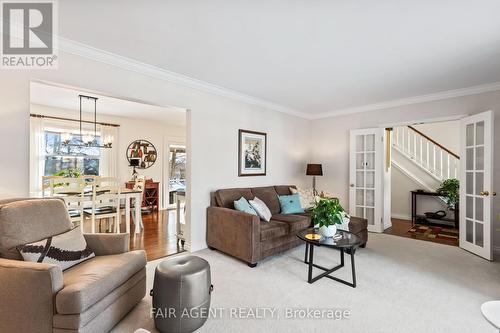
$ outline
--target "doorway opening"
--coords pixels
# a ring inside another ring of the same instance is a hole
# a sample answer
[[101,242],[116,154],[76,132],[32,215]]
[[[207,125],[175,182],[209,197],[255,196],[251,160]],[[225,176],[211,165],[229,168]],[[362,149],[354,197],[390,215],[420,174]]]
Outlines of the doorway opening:
[[390,168],[390,225],[383,233],[455,246],[459,246],[459,213],[460,137],[460,120],[449,121],[428,122],[411,125],[395,126],[387,129],[387,134],[390,138],[387,160]]
[[[169,149],[175,145],[184,149],[182,157],[175,158],[172,174],[178,175],[177,182],[184,185],[184,198],[186,194],[186,145],[187,109],[170,106],[159,106],[136,100],[113,97],[106,94],[44,82],[33,81],[30,85],[30,196],[35,197],[55,196],[56,191],[50,188],[67,183],[50,181],[56,177],[82,178],[88,193],[77,208],[78,217],[72,222],[82,226],[83,232],[130,232],[130,249],[142,249],[147,252],[148,261],[183,251],[184,236],[180,231],[179,222],[185,227],[184,199],[182,209],[169,209],[170,190]],[[117,213],[108,219],[98,219],[96,212],[91,219],[87,218],[92,212],[98,193],[92,193],[92,187],[104,178],[112,179],[116,189],[118,205],[112,211]],[[88,106],[88,101],[79,99],[80,95],[90,96],[95,103]],[[61,194],[67,202],[71,202],[69,192]],[[68,210],[76,208],[68,205]],[[177,236],[182,235],[182,243]]]

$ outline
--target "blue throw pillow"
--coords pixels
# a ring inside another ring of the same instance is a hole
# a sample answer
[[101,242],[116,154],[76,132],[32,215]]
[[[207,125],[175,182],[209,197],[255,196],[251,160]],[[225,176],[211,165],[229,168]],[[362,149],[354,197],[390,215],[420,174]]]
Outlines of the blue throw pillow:
[[279,196],[279,200],[281,208],[281,213],[284,214],[293,214],[304,213],[304,209],[301,206],[300,199],[300,195],[298,194],[292,194],[294,195],[289,195]]
[[243,197],[236,201],[234,201],[234,206],[236,210],[240,211],[253,215],[257,215],[257,213],[252,207],[247,200]]

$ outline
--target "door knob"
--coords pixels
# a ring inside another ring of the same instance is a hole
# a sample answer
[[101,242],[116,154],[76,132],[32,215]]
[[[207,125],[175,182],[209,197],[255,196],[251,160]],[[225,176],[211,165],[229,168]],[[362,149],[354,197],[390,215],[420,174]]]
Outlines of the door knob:
[[480,194],[482,196],[489,196],[490,192],[489,194],[489,191],[481,191]]
[[350,187],[354,187],[355,185],[354,184],[350,184]]
[[496,196],[497,194],[498,193],[494,192],[493,191],[492,196]]

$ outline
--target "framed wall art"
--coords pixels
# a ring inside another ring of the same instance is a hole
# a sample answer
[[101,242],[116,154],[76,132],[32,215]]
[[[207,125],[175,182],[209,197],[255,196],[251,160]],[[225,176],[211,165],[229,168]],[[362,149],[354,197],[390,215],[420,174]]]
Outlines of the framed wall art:
[[262,176],[266,175],[267,134],[265,133],[239,129],[239,147],[238,176]]

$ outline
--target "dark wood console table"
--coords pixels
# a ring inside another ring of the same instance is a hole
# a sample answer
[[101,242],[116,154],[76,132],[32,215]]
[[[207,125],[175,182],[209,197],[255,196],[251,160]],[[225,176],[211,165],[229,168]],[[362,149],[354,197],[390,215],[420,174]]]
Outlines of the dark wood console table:
[[418,196],[436,196],[438,197],[443,196],[435,192],[421,191],[411,191],[412,198],[411,205],[411,216],[412,220],[411,221],[413,226],[417,221],[417,219],[422,218],[432,223],[439,224],[440,221],[453,222],[456,229],[460,228],[459,227],[459,203],[456,204],[454,210],[454,218],[452,219],[444,217],[445,218],[439,219],[429,218],[424,215],[417,215],[417,200]]

